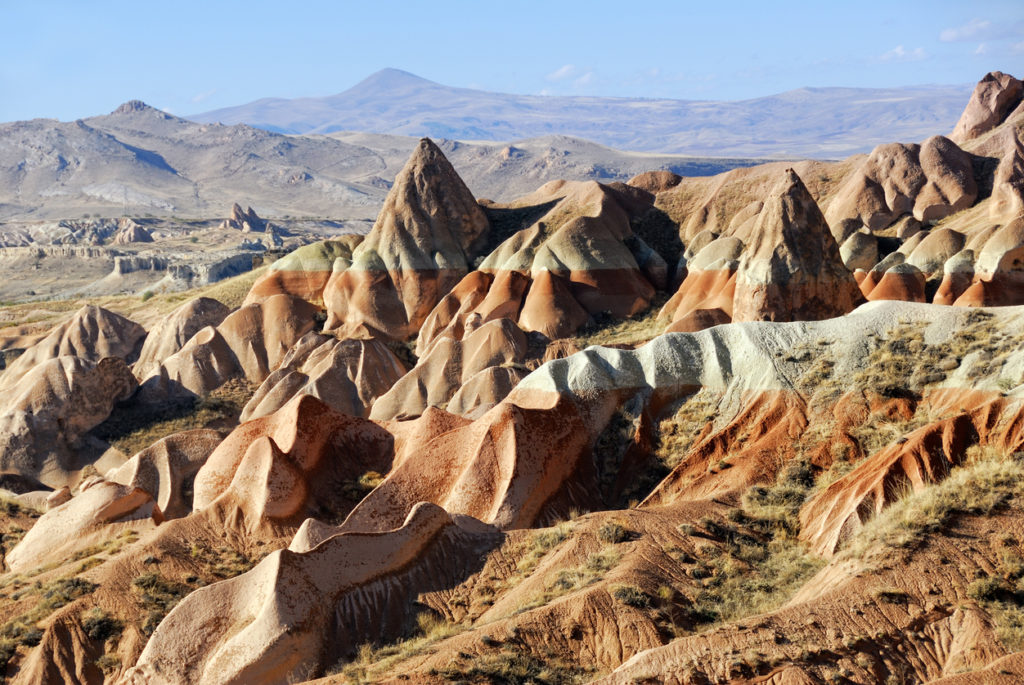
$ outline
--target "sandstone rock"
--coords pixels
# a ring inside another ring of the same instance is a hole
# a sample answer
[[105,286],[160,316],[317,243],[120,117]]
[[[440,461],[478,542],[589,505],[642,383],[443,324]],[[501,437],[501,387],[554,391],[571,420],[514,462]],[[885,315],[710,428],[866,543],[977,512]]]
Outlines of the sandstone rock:
[[118,229],[113,238],[112,244],[117,245],[128,245],[134,243],[153,243],[153,238],[149,231],[134,221],[129,218],[122,218],[118,220]]
[[469,270],[470,262],[486,237],[489,225],[486,217],[470,192],[438,147],[428,139],[423,139],[396,179],[374,226],[363,242],[353,250],[351,266],[332,275],[323,294],[329,314],[327,330],[343,329],[348,334],[368,331],[401,341],[414,335],[435,305]]
[[776,321],[831,318],[851,311],[860,301],[860,293],[850,271],[843,265],[837,245],[822,214],[799,177],[791,169],[786,171],[759,214],[738,272],[732,314],[733,321],[769,320]]
[[263,232],[267,226],[266,222],[259,217],[250,206],[244,211],[239,204],[235,203],[232,208],[230,217],[222,222],[219,227],[223,229],[229,229],[240,230],[244,232]]
[[345,495],[344,484],[355,482],[366,472],[387,473],[393,457],[394,439],[387,431],[366,420],[336,412],[311,395],[299,395],[273,414],[243,423],[219,444],[196,475],[193,502],[194,511],[212,507],[222,520],[230,520],[240,527],[252,531],[266,527],[287,524],[296,525],[309,515],[342,516],[353,502]]
[[1024,147],[1014,128],[1008,128],[1003,135],[1005,139],[1005,151],[994,176],[990,212],[991,218],[1011,221],[1024,214]]
[[[526,358],[528,346],[525,333],[508,318],[500,318],[467,330],[460,341],[446,336],[436,339],[427,353],[407,375],[396,382],[390,391],[379,399],[369,416],[375,420],[418,417],[429,406],[445,406],[470,378],[489,368],[522,363]],[[477,392],[495,397],[512,377],[506,375],[499,386],[484,391],[478,386],[484,378],[477,379]]]
[[88,305],[78,310],[68,321],[56,327],[43,339],[25,351],[0,375],[0,388],[9,388],[16,384],[25,374],[44,362],[62,356],[73,356],[88,362],[97,362],[107,357],[116,357],[132,362],[138,352],[146,333],[142,327],[126,318],[96,306]]
[[674,173],[667,171],[649,171],[637,175],[630,179],[627,184],[641,189],[653,194],[675,187],[682,181],[682,177]]
[[232,378],[244,377],[252,383],[262,383],[282,362],[290,348],[315,325],[314,316],[316,308],[304,300],[288,295],[278,294],[242,307],[229,315],[217,327],[207,326],[194,335],[181,350],[167,358],[141,382],[143,401],[160,401],[170,398],[207,394]]
[[840,255],[844,265],[851,271],[859,269],[868,271],[878,262],[878,241],[869,233],[858,231],[845,240],[840,247]]
[[[219,682],[274,683],[303,678],[312,669],[325,668],[344,656],[352,656],[367,638],[384,642],[398,638],[412,621],[410,609],[418,591],[457,583],[477,566],[481,556],[500,542],[501,536],[494,529],[428,504],[420,504],[393,530],[373,535],[354,533],[331,536],[314,547],[293,542],[291,549],[274,552],[247,574],[196,591],[180,603],[159,626],[135,666],[126,675],[125,682],[140,683],[156,680],[184,683]],[[182,660],[182,652],[193,656]]]
[[164,520],[160,509],[149,494],[139,489],[109,482],[100,482],[60,505],[46,512],[5,557],[6,564],[14,572],[26,572],[43,565],[49,561],[62,560],[74,552],[96,542],[97,534],[104,538],[110,536],[109,524],[139,522],[133,527],[158,525]]
[[200,330],[208,326],[216,327],[229,315],[230,309],[225,305],[210,298],[201,297],[190,300],[176,309],[159,322],[147,335],[138,358],[132,369],[137,378],[145,378],[165,360],[180,350]]
[[975,255],[972,250],[964,249],[945,262],[943,278],[933,300],[934,304],[951,305],[970,287],[973,280],[975,269]]
[[920,145],[894,143],[877,146],[857,170],[848,175],[826,206],[826,218],[839,237],[844,238],[862,226],[874,233],[886,228],[905,213],[922,222],[937,220],[971,206],[977,198],[978,192],[970,156],[948,139],[941,136],[933,136]]
[[15,385],[6,387],[4,401],[0,408],[0,470],[36,478],[51,487],[58,488],[73,481],[74,474],[87,464],[79,458],[78,442],[87,432],[107,418],[115,404],[131,395],[137,384],[123,359],[111,356],[96,363],[70,356],[61,356],[41,363],[28,372]]
[[948,228],[941,228],[932,231],[907,254],[906,263],[918,268],[928,278],[942,271],[943,267],[947,260],[964,248],[965,238],[963,234]]
[[909,263],[896,264],[885,271],[877,283],[866,296],[869,301],[888,300],[896,300],[910,302],[926,302],[926,276],[916,267]]
[[147,492],[156,502],[164,516],[169,519],[187,516],[192,510],[191,492],[195,475],[222,439],[221,434],[214,430],[199,429],[174,434],[159,440],[135,455],[119,468],[107,473],[107,480]]
[[996,71],[987,74],[977,85],[950,138],[959,144],[969,141],[998,126],[1007,116],[1024,98],[1024,83],[1008,74]]
[[276,294],[292,295],[314,303],[323,302],[323,290],[334,271],[342,272],[352,264],[352,252],[366,237],[360,234],[351,234],[301,247],[271,264],[267,272],[254,283],[247,296],[245,304],[259,301]]
[[311,350],[298,350],[312,333],[310,333],[292,348],[277,370],[269,375],[247,404],[240,419],[246,421],[273,413],[299,394],[311,395],[321,400],[334,410],[358,417],[368,416],[377,399],[389,391],[406,373],[406,368],[385,343],[377,339],[365,340],[339,340],[326,336],[317,336],[319,344]]

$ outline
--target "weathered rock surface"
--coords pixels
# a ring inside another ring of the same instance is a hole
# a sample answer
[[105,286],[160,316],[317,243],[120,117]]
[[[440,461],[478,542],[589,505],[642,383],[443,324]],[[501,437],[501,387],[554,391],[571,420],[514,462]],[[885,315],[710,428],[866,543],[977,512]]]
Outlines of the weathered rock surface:
[[116,536],[110,529],[110,524],[127,524],[136,529],[145,529],[161,523],[164,517],[152,496],[140,489],[101,480],[84,488],[82,492],[64,503],[46,512],[16,546],[6,554],[5,562],[12,571],[19,573],[30,571],[50,561],[61,560],[71,555],[76,550]]
[[1024,99],[1024,83],[1008,74],[996,71],[988,74],[978,83],[950,138],[960,144],[978,137],[1002,123],[1007,117]]
[[87,305],[78,310],[68,321],[56,327],[42,340],[28,349],[0,375],[0,388],[10,388],[32,369],[49,360],[64,356],[74,356],[84,361],[97,362],[107,357],[117,357],[129,362],[133,361],[146,334],[142,327],[126,318],[97,306]]
[[941,136],[933,136],[919,145],[894,143],[877,146],[857,169],[848,175],[825,207],[825,217],[837,237],[844,238],[863,226],[873,233],[886,228],[906,214],[911,214],[920,222],[938,220],[971,206],[979,195],[970,156],[950,140]]
[[310,332],[294,345],[281,363],[279,368],[269,375],[250,400],[241,414],[242,422],[267,415],[276,411],[297,395],[311,395],[321,400],[336,411],[359,417],[369,416],[379,397],[386,395],[408,371],[388,346],[379,339],[361,340],[346,339],[342,340]]
[[137,360],[133,366],[133,371],[138,378],[145,378],[165,360],[182,349],[186,343],[202,329],[208,326],[216,327],[229,315],[230,309],[225,305],[210,298],[201,297],[190,300],[173,311],[152,328],[147,335]]
[[206,394],[233,378],[243,377],[253,383],[261,383],[280,365],[290,348],[315,325],[314,316],[316,308],[304,300],[288,295],[280,294],[245,306],[227,316],[217,327],[206,326],[197,333],[177,352],[166,359],[141,381],[142,400],[159,401],[171,398]]
[[399,340],[414,336],[432,308],[469,270],[472,258],[486,237],[489,225],[486,217],[471,193],[438,147],[428,139],[423,139],[396,179],[373,228],[364,241],[353,250],[351,266],[333,273],[324,291],[324,301],[330,314],[325,328],[352,334],[369,332]]
[[192,491],[195,476],[206,460],[223,438],[216,430],[199,429],[174,434],[159,440],[135,455],[119,468],[105,474],[108,480],[141,490],[149,494],[156,502],[164,517],[169,519],[187,516],[192,510]]
[[94,362],[71,356],[60,356],[41,363],[30,370],[15,384],[4,389],[4,401],[0,408],[0,469],[36,478],[51,487],[60,487],[70,482],[78,471],[87,464],[79,456],[79,441],[87,432],[107,418],[116,403],[130,396],[138,385],[122,358],[110,357]]

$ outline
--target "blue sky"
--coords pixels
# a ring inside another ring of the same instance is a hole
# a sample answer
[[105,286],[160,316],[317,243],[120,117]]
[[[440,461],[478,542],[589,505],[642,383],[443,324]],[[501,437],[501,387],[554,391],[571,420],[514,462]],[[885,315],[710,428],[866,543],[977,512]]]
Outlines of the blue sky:
[[807,2],[557,1],[458,2],[445,0],[352,2],[231,2],[176,0],[161,2],[0,0],[0,121],[45,117],[69,120],[107,112],[131,98],[183,115],[270,97],[319,96],[341,92],[382,67],[396,67],[445,84],[507,92],[742,100],[805,86],[893,87],[903,85],[972,83],[996,68],[1024,78],[1024,4],[1020,0]]

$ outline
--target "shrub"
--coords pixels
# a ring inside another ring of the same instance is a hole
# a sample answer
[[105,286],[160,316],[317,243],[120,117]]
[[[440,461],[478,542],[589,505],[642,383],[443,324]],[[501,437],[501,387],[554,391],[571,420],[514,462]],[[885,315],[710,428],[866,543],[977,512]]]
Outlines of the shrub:
[[604,524],[600,527],[597,533],[597,537],[604,542],[614,544],[627,541],[631,538],[633,534],[618,522],[612,521]]
[[629,585],[623,585],[613,589],[612,593],[615,598],[625,604],[635,608],[647,608],[651,606],[651,600],[649,596],[641,590],[635,586]]
[[94,608],[82,619],[82,626],[89,638],[94,640],[105,641],[109,638],[120,634],[123,628],[123,622],[119,620],[112,618],[99,608]]

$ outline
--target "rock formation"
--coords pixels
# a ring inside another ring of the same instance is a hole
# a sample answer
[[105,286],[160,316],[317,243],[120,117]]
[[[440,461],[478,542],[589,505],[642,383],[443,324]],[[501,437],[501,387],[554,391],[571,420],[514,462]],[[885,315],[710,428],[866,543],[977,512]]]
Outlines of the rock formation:
[[119,315],[96,306],[88,305],[78,310],[68,321],[56,327],[43,339],[28,349],[0,375],[0,388],[9,388],[16,384],[23,376],[46,361],[64,356],[72,356],[88,362],[97,362],[107,357],[117,357],[130,362],[137,356],[146,332],[141,326]]
[[89,431],[107,418],[116,403],[129,397],[136,388],[136,381],[122,359],[110,356],[95,363],[78,357],[60,356],[41,363],[23,375],[16,384],[4,387],[4,401],[0,408],[0,469],[36,478],[51,487],[58,487],[73,482],[76,474],[88,463],[81,458],[79,441]]
[[230,217],[226,219],[220,224],[220,228],[239,230],[243,232],[261,232],[265,231],[267,227],[267,223],[257,215],[250,206],[244,211],[239,204],[235,203],[232,208]]
[[950,138],[960,144],[978,137],[1001,124],[1024,99],[1024,83],[1010,75],[996,71],[988,74],[978,83]]
[[398,340],[414,336],[432,308],[469,271],[471,261],[487,236],[488,221],[475,199],[438,147],[431,140],[423,139],[397,177],[372,230],[353,252],[351,265],[332,274],[324,291],[324,300],[329,313],[326,330],[342,330],[349,334],[377,334]]
[[218,301],[208,298],[201,297],[186,302],[160,321],[147,335],[137,360],[133,366],[133,371],[138,378],[145,378],[165,360],[180,350],[194,335],[207,326],[217,327],[230,313],[230,309]]

